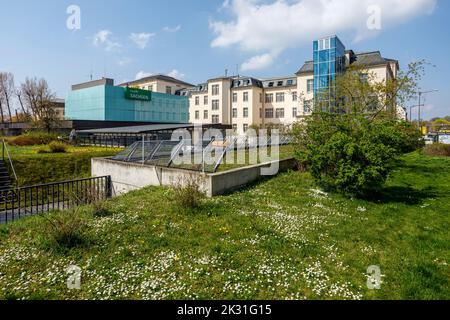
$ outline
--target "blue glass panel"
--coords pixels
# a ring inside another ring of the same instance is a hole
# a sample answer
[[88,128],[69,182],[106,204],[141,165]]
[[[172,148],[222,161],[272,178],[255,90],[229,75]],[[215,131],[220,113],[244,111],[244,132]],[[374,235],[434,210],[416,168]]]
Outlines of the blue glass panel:
[[313,49],[314,51],[318,50],[318,41],[314,41],[313,44]]
[[328,50],[324,50],[319,52],[319,57],[320,61],[328,61],[329,59],[329,52]]
[[331,48],[336,48],[336,37],[332,37],[334,38],[331,38]]

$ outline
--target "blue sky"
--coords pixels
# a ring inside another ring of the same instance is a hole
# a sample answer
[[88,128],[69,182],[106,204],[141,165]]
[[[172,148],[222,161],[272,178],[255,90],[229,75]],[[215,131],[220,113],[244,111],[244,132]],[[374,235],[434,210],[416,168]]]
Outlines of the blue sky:
[[[28,76],[45,77],[59,97],[64,97],[71,84],[87,81],[92,71],[94,78],[105,76],[114,78],[117,83],[135,79],[138,74],[164,73],[177,76],[188,82],[195,84],[224,74],[226,68],[230,74],[235,74],[237,69],[243,74],[261,77],[292,75],[300,68],[305,60],[311,59],[313,39],[330,34],[337,34],[348,48],[357,51],[380,50],[385,57],[399,59],[401,66],[418,59],[425,59],[437,67],[427,67],[427,75],[421,84],[424,89],[439,89],[439,93],[427,95],[424,118],[450,115],[450,34],[450,1],[438,0],[284,0],[174,0],[169,3],[162,1],[71,0],[11,1],[0,0],[0,70],[14,73],[18,83]],[[66,27],[68,5],[78,5],[81,11],[81,29],[74,31]],[[365,23],[371,16],[367,9],[373,2],[380,8],[381,30],[368,30]]]

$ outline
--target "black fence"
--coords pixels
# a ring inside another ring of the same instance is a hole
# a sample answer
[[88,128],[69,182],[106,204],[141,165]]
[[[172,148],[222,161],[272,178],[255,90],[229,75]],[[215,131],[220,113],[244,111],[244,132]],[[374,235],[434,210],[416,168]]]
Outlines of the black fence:
[[138,141],[142,141],[144,136],[144,140],[171,140],[171,134],[144,134],[146,135],[138,134],[117,135],[113,134],[99,134],[97,135],[81,135],[77,137],[76,142],[78,145],[91,146],[113,148],[125,148],[130,146],[134,143]]
[[70,209],[79,205],[89,204],[108,199],[112,197],[112,184],[110,176],[99,177],[52,183],[18,188],[0,192],[0,224],[7,223],[21,218],[27,216],[49,212],[50,211]]

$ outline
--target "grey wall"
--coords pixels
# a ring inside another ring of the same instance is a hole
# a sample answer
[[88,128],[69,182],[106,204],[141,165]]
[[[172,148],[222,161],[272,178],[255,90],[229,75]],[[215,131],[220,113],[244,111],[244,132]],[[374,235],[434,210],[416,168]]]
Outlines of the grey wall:
[[[149,186],[169,186],[183,182],[192,177],[196,179],[200,184],[204,192],[210,197],[230,192],[244,186],[261,178],[261,168],[268,167],[271,163],[257,165],[211,174],[179,169],[153,166],[134,163],[128,163],[115,161],[105,158],[96,158],[92,160],[92,177],[110,175],[112,179],[114,195],[119,195]],[[296,163],[295,159],[279,160],[279,172],[295,169]]]

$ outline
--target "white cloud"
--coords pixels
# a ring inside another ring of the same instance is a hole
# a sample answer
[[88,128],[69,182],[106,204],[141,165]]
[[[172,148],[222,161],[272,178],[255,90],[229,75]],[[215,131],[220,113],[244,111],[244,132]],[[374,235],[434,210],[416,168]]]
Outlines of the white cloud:
[[174,69],[167,74],[167,75],[174,78],[179,79],[181,79],[185,77],[185,74],[182,73],[175,69]]
[[120,43],[116,42],[112,37],[112,32],[108,30],[100,30],[92,37],[92,41],[93,45],[98,46],[104,47],[106,51],[116,51],[120,49],[122,47]]
[[173,33],[177,32],[181,30],[181,25],[176,25],[178,26],[172,27],[167,26],[163,28],[163,31]]
[[132,59],[128,57],[122,57],[124,58],[120,58],[117,62],[118,65],[120,66],[124,66],[128,65],[133,62],[133,59]]
[[138,80],[143,78],[148,77],[153,75],[153,73],[151,73],[145,72],[141,70],[141,71],[138,72],[135,77],[135,80]]
[[142,32],[144,33],[131,33],[129,38],[137,45],[137,47],[141,49],[145,49],[146,48],[151,37],[153,37],[157,34],[153,33],[148,33]]
[[264,69],[273,64],[273,62],[276,57],[276,55],[267,53],[267,54],[260,55],[252,57],[241,65],[241,69],[242,71],[246,71],[259,70]]
[[[231,2],[225,1],[222,5],[222,9],[229,9],[233,17],[232,21],[210,21],[210,27],[216,35],[211,44],[212,47],[229,47],[236,46],[243,51],[258,53],[258,55],[247,61],[243,66],[248,67],[260,65],[270,66],[269,62],[285,49],[298,46],[324,36],[346,32],[353,32],[356,40],[360,40],[377,34],[390,27],[408,21],[415,17],[433,13],[436,6],[437,0],[296,0],[274,0],[270,2],[259,0],[235,0]],[[376,5],[380,10],[381,16],[381,30],[368,30],[367,23],[369,16],[368,9]]]

